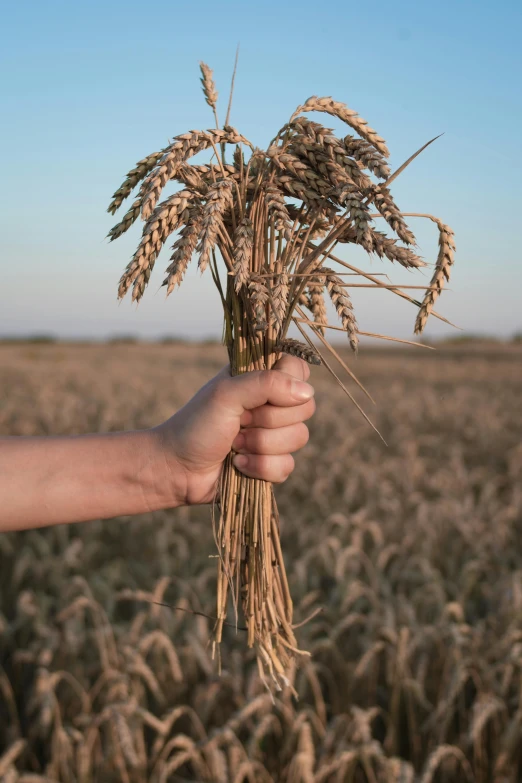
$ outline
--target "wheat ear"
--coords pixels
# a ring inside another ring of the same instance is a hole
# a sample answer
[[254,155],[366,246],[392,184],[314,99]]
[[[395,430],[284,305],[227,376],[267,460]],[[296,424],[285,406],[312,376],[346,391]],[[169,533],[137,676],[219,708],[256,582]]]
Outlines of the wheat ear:
[[226,209],[230,206],[232,198],[232,183],[230,179],[217,181],[209,190],[208,195],[208,199],[203,209],[202,220],[202,229],[200,239],[196,250],[200,253],[199,264],[200,271],[204,272],[209,262],[211,253],[215,246],[217,239],[219,230],[223,223],[223,216]]
[[317,365],[321,365],[321,359],[315,350],[296,339],[287,338],[276,344],[276,351],[292,355],[302,359],[310,364]]
[[267,304],[269,300],[269,294],[266,286],[262,283],[255,281],[251,281],[248,286],[251,301],[254,313],[254,331],[263,332],[267,330],[268,326],[266,315]]
[[326,272],[326,286],[333,304],[342,323],[342,324],[348,335],[351,347],[356,353],[358,346],[358,328],[353,309],[353,306],[350,298],[342,284],[342,280],[334,273],[330,270],[320,270]]
[[283,272],[278,275],[272,290],[272,310],[270,316],[270,324],[272,325],[281,326],[284,321],[288,305],[289,286],[288,281],[288,272]]
[[251,147],[250,142],[233,128],[229,126],[226,130],[212,129],[206,131],[194,130],[187,133],[178,135],[167,149],[155,169],[151,171],[142,184],[140,195],[142,202],[142,216],[146,221],[155,207],[163,188],[169,180],[175,177],[181,164],[199,152],[220,144],[233,144],[244,143]]
[[202,208],[198,205],[189,210],[189,216],[187,222],[181,229],[178,238],[172,247],[174,251],[171,257],[171,262],[166,271],[167,276],[162,285],[167,287],[167,296],[173,291],[176,286],[180,285],[183,279],[189,263],[196,248],[201,230],[202,216]]
[[442,291],[444,285],[444,281],[449,281],[450,277],[451,268],[454,262],[455,244],[454,233],[449,226],[438,220],[436,220],[439,230],[439,250],[434,273],[430,282],[430,286],[425,295],[418,313],[415,324],[415,333],[420,334],[423,330],[438,297]]
[[206,103],[212,108],[216,124],[216,128],[219,128],[219,122],[217,112],[217,104],[218,94],[213,75],[213,70],[208,65],[201,61],[200,64],[201,77],[200,81],[201,81]]
[[373,197],[373,202],[382,216],[387,221],[390,226],[406,244],[415,245],[416,241],[414,235],[408,227],[401,212],[395,203],[388,188],[384,186],[379,186]]
[[318,330],[323,336],[325,332],[325,325],[328,321],[326,306],[323,293],[325,282],[324,278],[318,278],[309,282],[307,287],[308,291],[308,295],[307,306],[314,318],[314,322],[318,324]]
[[342,120],[356,131],[360,136],[371,144],[374,148],[387,157],[389,156],[389,151],[383,138],[373,129],[368,124],[358,113],[350,109],[344,103],[338,102],[330,97],[323,97],[311,96],[304,104],[298,107],[292,116],[290,122],[292,122],[299,114],[312,111],[325,112]]
[[253,236],[253,225],[251,220],[245,216],[238,225],[235,235],[233,254],[234,258],[234,263],[233,272],[235,280],[235,289],[237,293],[242,286],[246,284],[249,278],[250,270],[250,262],[252,254]]
[[141,242],[121,278],[119,284],[118,295],[121,299],[127,292],[132,283],[133,286],[133,300],[138,300],[142,297],[156,259],[169,235],[176,229],[180,222],[183,214],[193,197],[192,192],[187,190],[175,194],[160,204],[144,227]]
[[164,150],[154,153],[139,161],[134,168],[129,171],[122,185],[117,189],[113,195],[113,199],[108,207],[107,211],[112,214],[116,212],[123,202],[130,194],[134,188],[143,178],[147,176],[164,154]]
[[363,164],[364,167],[381,179],[387,179],[391,173],[390,167],[385,157],[370,144],[364,140],[356,138],[350,135],[346,135],[343,140],[343,145],[348,155]]

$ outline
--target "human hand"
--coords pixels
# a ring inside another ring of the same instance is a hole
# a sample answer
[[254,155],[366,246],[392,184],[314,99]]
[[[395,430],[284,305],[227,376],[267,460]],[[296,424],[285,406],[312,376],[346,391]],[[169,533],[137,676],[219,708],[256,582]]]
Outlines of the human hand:
[[167,492],[166,481],[172,491],[169,506],[207,503],[213,500],[223,461],[231,450],[235,451],[234,464],[245,475],[277,483],[286,480],[294,468],[292,453],[303,447],[308,442],[308,429],[304,422],[312,416],[315,410],[312,386],[306,382],[310,374],[309,366],[299,358],[284,355],[270,371],[253,372],[231,377],[227,367],[202,388],[185,406],[166,422],[153,430],[156,435],[165,469],[160,478],[163,483],[161,494]]

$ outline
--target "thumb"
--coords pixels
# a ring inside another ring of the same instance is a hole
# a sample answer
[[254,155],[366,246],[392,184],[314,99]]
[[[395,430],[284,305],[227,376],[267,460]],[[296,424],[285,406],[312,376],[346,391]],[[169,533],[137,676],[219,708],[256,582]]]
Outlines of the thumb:
[[305,381],[310,377],[310,366],[303,360],[295,356],[283,353],[281,357],[274,365],[273,369],[278,371],[283,372]]
[[281,407],[290,407],[302,405],[314,396],[314,390],[311,385],[294,377],[286,372],[265,370],[245,373],[237,376],[220,380],[214,391],[214,399],[224,408],[235,415],[240,417],[244,410],[251,410],[267,403]]

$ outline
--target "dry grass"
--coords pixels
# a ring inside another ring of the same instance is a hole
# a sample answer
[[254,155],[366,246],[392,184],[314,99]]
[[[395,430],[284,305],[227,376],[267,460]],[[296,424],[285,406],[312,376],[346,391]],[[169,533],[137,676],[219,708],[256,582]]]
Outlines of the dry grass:
[[[206,507],[0,536],[0,779],[14,782],[44,780],[62,783],[192,781],[350,782],[517,783],[522,779],[522,545],[522,347],[453,346],[435,352],[369,351],[363,344],[357,360],[358,375],[376,398],[375,421],[388,443],[388,448],[372,433],[321,368],[313,368],[318,404],[309,444],[300,456],[295,475],[277,493],[296,624],[321,611],[295,632],[299,644],[313,653],[310,661],[290,676],[300,701],[285,692],[272,699],[259,680],[253,651],[245,653],[245,632],[224,627],[223,674],[219,677],[209,652],[213,621],[188,611],[214,616],[216,584],[215,545]],[[164,419],[226,361],[221,346],[147,345],[68,346],[35,344],[0,346],[0,428],[4,434],[57,434],[151,426]],[[176,612],[151,601],[178,606]]]

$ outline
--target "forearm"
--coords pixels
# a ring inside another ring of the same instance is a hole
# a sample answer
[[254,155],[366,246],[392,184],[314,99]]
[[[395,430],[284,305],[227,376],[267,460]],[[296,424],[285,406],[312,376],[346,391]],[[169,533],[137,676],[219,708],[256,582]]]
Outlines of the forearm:
[[144,431],[48,438],[0,438],[0,531],[15,530],[139,513],[182,504],[184,472],[178,471],[171,465],[167,466],[154,429]]

